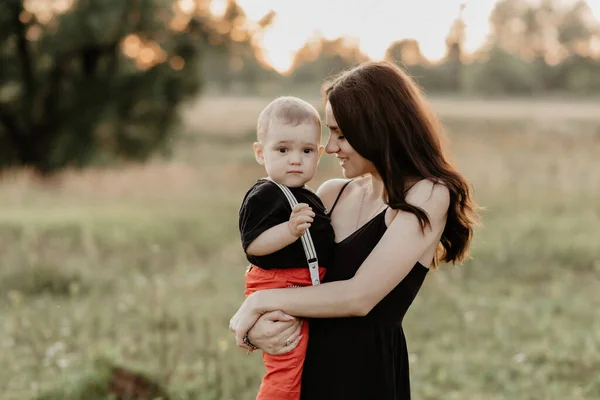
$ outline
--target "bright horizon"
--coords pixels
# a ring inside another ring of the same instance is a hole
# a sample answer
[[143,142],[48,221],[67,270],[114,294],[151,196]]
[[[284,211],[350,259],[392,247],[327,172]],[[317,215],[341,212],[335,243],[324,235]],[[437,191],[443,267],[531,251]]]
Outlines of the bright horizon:
[[[424,56],[433,61],[441,59],[446,53],[445,39],[454,20],[458,15],[462,3],[467,4],[462,16],[466,26],[465,52],[472,53],[484,44],[489,32],[488,18],[497,0],[422,0],[415,2],[395,0],[237,0],[239,5],[251,21],[257,22],[272,9],[277,14],[273,24],[267,28],[259,42],[262,48],[265,61],[279,72],[286,72],[291,66],[294,55],[316,33],[329,40],[345,36],[356,39],[362,52],[373,59],[382,59],[389,45],[398,40],[411,38],[417,40]],[[600,20],[600,1],[595,2],[587,1],[595,17]],[[213,0],[216,9],[222,0]]]

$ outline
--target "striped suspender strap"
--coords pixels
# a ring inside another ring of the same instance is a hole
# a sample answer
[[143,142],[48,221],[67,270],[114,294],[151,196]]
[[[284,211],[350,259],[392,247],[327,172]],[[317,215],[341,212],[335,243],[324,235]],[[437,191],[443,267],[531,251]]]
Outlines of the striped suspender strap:
[[[309,229],[307,229],[304,234],[300,237],[304,250],[308,264],[312,285],[316,285],[320,284],[319,274],[318,269],[318,262],[316,250]],[[276,183],[278,182],[273,182],[281,189],[290,204],[293,209],[298,203],[296,199],[287,186]]]

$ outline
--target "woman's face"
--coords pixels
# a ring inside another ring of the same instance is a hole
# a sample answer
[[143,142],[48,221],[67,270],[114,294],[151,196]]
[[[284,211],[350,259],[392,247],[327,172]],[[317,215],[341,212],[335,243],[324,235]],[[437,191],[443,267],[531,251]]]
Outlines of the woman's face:
[[325,108],[326,124],[330,130],[330,135],[326,145],[325,150],[328,154],[335,154],[340,161],[344,177],[348,178],[352,178],[364,175],[369,173],[376,174],[376,170],[374,164],[357,153],[343,135],[335,119],[330,102],[328,101]]

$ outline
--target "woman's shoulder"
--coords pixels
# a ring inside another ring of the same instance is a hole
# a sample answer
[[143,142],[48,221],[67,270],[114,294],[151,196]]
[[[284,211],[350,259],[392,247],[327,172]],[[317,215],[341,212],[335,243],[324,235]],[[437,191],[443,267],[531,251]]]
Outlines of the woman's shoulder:
[[340,191],[344,186],[352,180],[348,179],[334,178],[326,181],[320,185],[316,192],[323,202],[327,208],[330,208],[337,197]]
[[410,187],[410,188],[406,194],[406,200],[409,204],[426,209],[426,211],[431,212],[441,211],[445,214],[450,204],[450,192],[448,188],[444,183],[430,179],[422,179]]

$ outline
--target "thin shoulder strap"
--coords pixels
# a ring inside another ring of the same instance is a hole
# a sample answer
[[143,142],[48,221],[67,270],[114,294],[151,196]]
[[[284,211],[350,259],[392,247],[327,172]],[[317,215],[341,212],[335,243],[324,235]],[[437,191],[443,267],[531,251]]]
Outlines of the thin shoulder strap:
[[329,213],[330,215],[333,211],[340,197],[344,190],[352,180],[352,179],[348,181],[342,186],[342,187],[339,192],[330,210],[329,209]]

